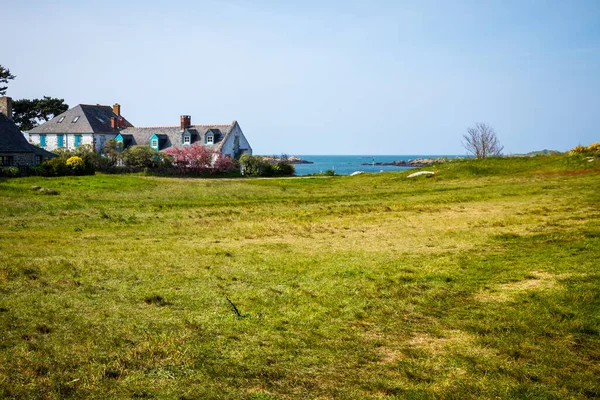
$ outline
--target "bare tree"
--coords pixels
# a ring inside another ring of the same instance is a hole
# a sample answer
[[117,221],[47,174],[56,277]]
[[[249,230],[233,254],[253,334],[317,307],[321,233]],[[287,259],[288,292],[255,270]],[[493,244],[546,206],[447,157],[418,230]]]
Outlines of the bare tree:
[[467,134],[462,135],[464,140],[462,144],[468,153],[472,154],[477,158],[485,158],[491,156],[496,156],[500,155],[504,147],[500,143],[494,130],[491,126],[485,123],[480,122],[467,129]]

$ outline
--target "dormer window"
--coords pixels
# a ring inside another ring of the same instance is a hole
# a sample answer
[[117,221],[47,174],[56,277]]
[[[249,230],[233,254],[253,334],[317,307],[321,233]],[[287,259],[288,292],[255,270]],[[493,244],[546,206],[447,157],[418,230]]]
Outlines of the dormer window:
[[150,139],[150,147],[158,151],[159,149],[159,136],[156,134],[154,134]]
[[61,116],[57,122],[58,123],[62,123],[64,121],[65,117],[66,116]]
[[191,141],[191,139],[190,135],[184,135],[183,142],[184,145],[190,145]]
[[212,145],[214,142],[214,138],[213,134],[208,134],[206,137],[206,139],[205,144],[210,145]]
[[80,117],[78,116],[76,116],[72,121],[72,123],[76,123]]

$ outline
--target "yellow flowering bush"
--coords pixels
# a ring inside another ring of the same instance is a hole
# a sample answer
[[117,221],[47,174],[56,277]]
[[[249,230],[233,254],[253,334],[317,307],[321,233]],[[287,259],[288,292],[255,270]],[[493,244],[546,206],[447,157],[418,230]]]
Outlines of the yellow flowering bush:
[[66,160],[66,165],[71,168],[74,169],[78,169],[83,168],[85,164],[83,159],[80,157],[76,156],[72,156]]
[[600,142],[596,142],[596,143],[591,144],[587,147],[580,145],[570,150],[570,153],[573,154],[595,153],[600,153]]
[[575,154],[581,154],[587,152],[587,148],[583,146],[579,145],[578,146],[572,149],[571,149],[570,153]]
[[600,142],[597,142],[592,144],[587,147],[587,151],[592,152],[600,152]]

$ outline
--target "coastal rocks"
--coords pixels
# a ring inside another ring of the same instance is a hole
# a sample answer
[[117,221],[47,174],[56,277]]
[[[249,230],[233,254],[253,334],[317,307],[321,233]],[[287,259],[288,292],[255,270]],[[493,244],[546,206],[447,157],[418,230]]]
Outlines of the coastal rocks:
[[263,156],[263,160],[264,160],[272,164],[276,164],[280,162],[285,162],[291,164],[313,164],[313,162],[311,161],[305,160],[300,158],[296,156],[284,156],[280,157],[272,156]]
[[302,159],[296,156],[290,156],[287,161],[293,164],[313,164],[314,162]]
[[450,159],[443,157],[439,158],[420,158],[408,160],[400,160],[389,162],[362,163],[361,165],[389,166],[408,167],[418,167],[429,166],[444,163],[450,161]]
[[407,176],[407,178],[412,178],[424,175],[428,177],[435,175],[435,172],[429,171],[418,171],[420,172],[416,172]]
[[356,171],[351,174],[349,175],[351,176],[355,176],[365,173],[362,171]]

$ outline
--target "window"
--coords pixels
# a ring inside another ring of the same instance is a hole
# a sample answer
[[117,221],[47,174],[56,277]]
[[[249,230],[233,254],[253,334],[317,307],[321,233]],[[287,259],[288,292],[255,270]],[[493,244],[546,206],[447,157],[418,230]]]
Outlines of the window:
[[206,144],[213,144],[213,140],[214,141],[213,135],[207,135],[206,138]]
[[46,136],[44,135],[40,135],[40,145],[41,147],[45,147],[46,145]]
[[80,117],[78,116],[76,116],[72,121],[72,123],[76,123]]
[[13,156],[0,156],[0,165],[3,166],[9,166],[13,165]]
[[64,145],[64,136],[62,135],[58,135],[57,138],[57,147],[63,147]]
[[41,164],[43,160],[41,155],[36,155],[35,164],[36,165],[37,165]]
[[191,140],[190,136],[189,135],[185,135],[187,136],[184,136],[184,143],[185,145],[189,145]]
[[156,139],[152,139],[151,142],[151,147],[156,148],[158,148],[158,140]]
[[79,147],[81,140],[81,135],[75,135],[75,144],[74,142],[75,147]]
[[65,117],[66,116],[61,116],[57,122],[58,123],[62,123],[64,121]]

